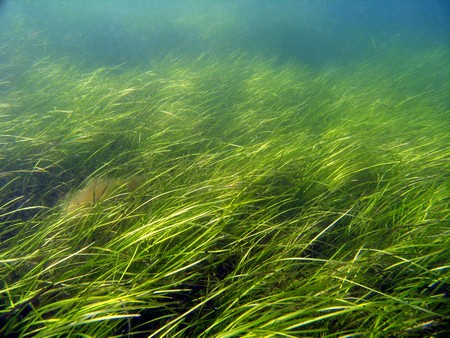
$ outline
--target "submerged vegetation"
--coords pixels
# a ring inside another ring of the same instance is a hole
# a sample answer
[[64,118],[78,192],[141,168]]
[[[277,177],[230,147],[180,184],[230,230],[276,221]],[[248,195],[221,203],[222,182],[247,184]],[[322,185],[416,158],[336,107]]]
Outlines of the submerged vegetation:
[[[392,55],[391,59],[375,60],[350,68],[309,69],[303,66],[237,54],[228,58],[204,56],[194,61],[170,56],[133,70],[122,67],[87,71],[58,59],[43,59],[15,75],[14,82],[6,65],[1,85],[0,120],[0,282],[0,332],[3,337],[133,337],[195,337],[402,336],[423,336],[444,333],[449,319],[449,154],[450,136],[447,85],[446,51],[439,49],[414,56]],[[83,208],[66,207],[70,200]]]

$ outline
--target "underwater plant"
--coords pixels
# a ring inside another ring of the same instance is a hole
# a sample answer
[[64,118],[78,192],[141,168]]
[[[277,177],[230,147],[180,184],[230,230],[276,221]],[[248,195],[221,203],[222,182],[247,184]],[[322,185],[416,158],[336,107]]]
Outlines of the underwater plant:
[[[1,105],[0,220],[0,334],[5,337],[161,337],[438,336],[446,333],[448,317],[449,269],[449,132],[446,71],[447,53],[439,49],[413,56],[396,51],[393,60],[403,60],[393,68],[391,59],[378,59],[353,67],[314,71],[298,63],[284,63],[239,53],[229,57],[203,56],[198,59],[171,57],[151,62],[140,69],[95,69],[90,71],[59,59],[47,59],[21,70],[26,74],[4,91]],[[72,190],[57,203],[46,202]],[[84,186],[75,188],[84,179]]]

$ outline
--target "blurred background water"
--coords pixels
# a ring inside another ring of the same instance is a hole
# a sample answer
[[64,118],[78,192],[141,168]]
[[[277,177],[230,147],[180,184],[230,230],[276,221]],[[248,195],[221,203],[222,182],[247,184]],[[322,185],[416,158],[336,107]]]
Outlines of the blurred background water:
[[87,67],[126,65],[133,67],[146,64],[150,59],[168,56],[191,56],[195,58],[204,53],[226,56],[237,52],[246,52],[267,57],[276,57],[279,61],[292,60],[315,67],[325,67],[356,63],[400,49],[413,53],[439,47],[448,48],[450,2],[443,0],[230,0],[151,0],[103,0],[97,1],[81,0],[73,1],[63,0],[19,1],[3,0],[0,5],[0,22],[1,38],[0,61],[14,63],[19,58],[32,61],[51,55],[71,58]]

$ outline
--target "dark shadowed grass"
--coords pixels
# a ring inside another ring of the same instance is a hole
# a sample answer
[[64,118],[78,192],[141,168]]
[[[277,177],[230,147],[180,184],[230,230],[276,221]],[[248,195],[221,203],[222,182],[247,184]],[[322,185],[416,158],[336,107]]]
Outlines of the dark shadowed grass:
[[[422,336],[443,334],[448,320],[449,194],[449,132],[444,51],[439,50],[407,58],[394,54],[390,60],[368,62],[352,69],[331,69],[320,71],[239,54],[226,58],[203,56],[196,60],[166,58],[139,69],[100,69],[87,73],[61,60],[45,59],[25,69],[22,80],[8,86],[0,106],[1,131],[0,204],[1,334],[6,337],[126,336],[177,337]],[[94,181],[114,183],[101,199],[95,191],[90,202],[68,211],[67,202]],[[137,185],[127,187],[138,176]],[[403,61],[392,69],[396,59]]]

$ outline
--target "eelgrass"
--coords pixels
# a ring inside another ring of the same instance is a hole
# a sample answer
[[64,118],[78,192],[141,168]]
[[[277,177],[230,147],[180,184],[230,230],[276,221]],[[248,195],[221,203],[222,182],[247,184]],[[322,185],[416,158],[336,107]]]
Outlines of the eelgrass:
[[[373,61],[351,70],[337,69],[319,73],[294,64],[281,65],[243,54],[225,58],[203,57],[193,61],[169,58],[147,65],[144,70],[100,69],[87,74],[58,60],[44,60],[26,69],[26,76],[5,91],[1,108],[1,259],[1,334],[6,337],[128,336],[177,337],[414,336],[443,334],[448,320],[449,194],[449,135],[447,98],[445,92],[446,72],[439,72],[446,52],[438,50],[410,58],[394,71],[386,60]],[[127,180],[138,175],[144,179],[138,188],[130,192],[117,187],[103,200],[70,212],[63,206],[71,196],[95,179]]]

